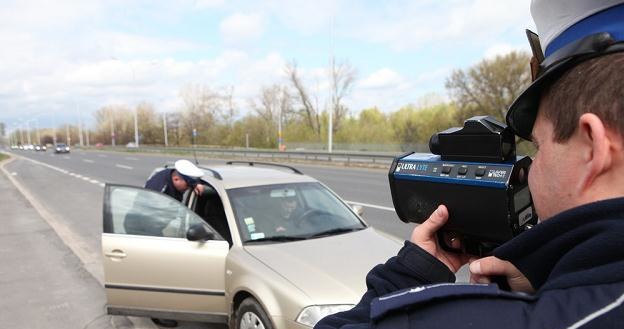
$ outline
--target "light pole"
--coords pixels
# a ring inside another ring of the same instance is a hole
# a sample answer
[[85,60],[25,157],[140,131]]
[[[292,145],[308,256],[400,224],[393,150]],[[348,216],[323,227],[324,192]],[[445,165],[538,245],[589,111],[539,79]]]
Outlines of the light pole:
[[[139,108],[135,107],[134,112],[134,133],[135,145],[138,149],[139,145],[138,122],[138,117],[137,113],[138,109]],[[134,87],[135,83],[135,72],[133,64],[129,62],[130,68],[131,68],[132,78],[132,84]],[[111,125],[112,129],[111,127],[112,133],[111,132],[112,141],[112,145],[115,146],[114,127],[112,123]],[[118,58],[114,57],[111,57],[112,60],[121,62]]]
[[26,123],[27,129],[26,127],[27,131],[27,140],[29,145],[33,144],[32,143],[30,133],[30,128],[29,124],[30,120],[27,120]]
[[110,117],[111,135],[111,146],[115,147],[116,145],[115,136],[114,117],[114,110],[112,107],[110,110]]
[[167,127],[167,123],[166,112],[163,112],[163,121],[164,139],[165,147],[168,147],[168,138]]
[[39,121],[37,117],[35,120],[36,128],[37,144],[40,145],[42,144],[41,141],[39,126]]
[[76,109],[76,111],[78,115],[78,125],[79,143],[82,148],[84,145],[83,139],[82,124],[81,116],[78,103],[79,102],[75,101]]

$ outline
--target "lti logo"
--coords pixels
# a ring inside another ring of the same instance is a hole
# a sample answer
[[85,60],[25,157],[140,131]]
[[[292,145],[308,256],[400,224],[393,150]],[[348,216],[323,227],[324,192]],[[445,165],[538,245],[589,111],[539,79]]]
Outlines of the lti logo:
[[490,178],[504,178],[506,175],[506,170],[490,170],[488,173],[487,177]]

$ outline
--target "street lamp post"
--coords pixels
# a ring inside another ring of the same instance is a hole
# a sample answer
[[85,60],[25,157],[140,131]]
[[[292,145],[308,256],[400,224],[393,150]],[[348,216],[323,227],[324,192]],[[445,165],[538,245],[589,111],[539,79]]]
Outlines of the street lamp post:
[[27,133],[27,140],[29,145],[32,144],[30,133],[30,128],[29,124],[30,120],[29,120],[25,122],[27,123],[26,124],[27,128],[26,127]]
[[165,147],[168,147],[168,140],[167,125],[166,112],[163,112],[163,121],[164,139]]
[[135,107],[134,116],[134,132],[135,144],[137,148],[139,147],[139,143],[138,128],[138,117],[137,113],[138,111],[138,107]]

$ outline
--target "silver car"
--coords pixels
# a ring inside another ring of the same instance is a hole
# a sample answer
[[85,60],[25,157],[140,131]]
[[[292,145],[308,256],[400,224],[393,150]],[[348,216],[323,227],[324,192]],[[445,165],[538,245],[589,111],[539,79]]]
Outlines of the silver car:
[[358,213],[323,184],[291,167],[259,167],[257,162],[253,166],[232,164],[218,167],[203,168],[207,174],[201,179],[207,190],[199,196],[187,191],[183,204],[166,195],[142,188],[108,184],[105,189],[102,244],[109,314],[138,316],[228,324],[232,328],[312,328],[323,316],[352,308],[365,291],[365,276],[372,267],[385,261],[400,249],[402,243],[366,225]]

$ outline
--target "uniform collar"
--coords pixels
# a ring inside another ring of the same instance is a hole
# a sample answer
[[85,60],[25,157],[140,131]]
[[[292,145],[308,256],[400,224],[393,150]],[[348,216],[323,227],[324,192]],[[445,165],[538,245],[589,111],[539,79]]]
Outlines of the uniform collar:
[[532,229],[521,234],[495,250],[495,256],[513,263],[529,280],[536,290],[542,290],[592,284],[610,283],[624,280],[624,255],[622,251],[624,246],[624,198],[617,198],[592,203],[565,211],[537,225]]

